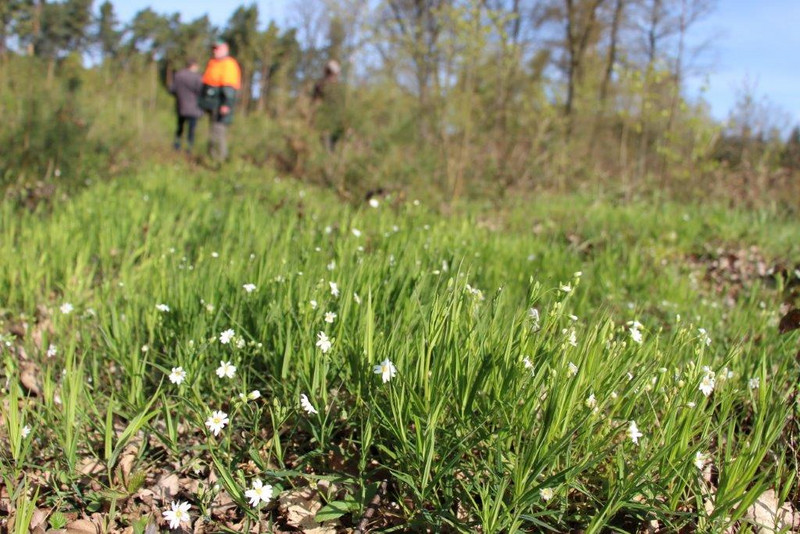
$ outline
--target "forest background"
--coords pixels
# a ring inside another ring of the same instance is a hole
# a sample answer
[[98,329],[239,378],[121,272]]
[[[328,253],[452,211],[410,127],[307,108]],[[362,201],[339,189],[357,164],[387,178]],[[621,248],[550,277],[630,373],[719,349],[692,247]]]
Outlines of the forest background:
[[[711,0],[348,0],[319,0],[294,4],[292,26],[264,20],[256,3],[235,8],[224,26],[216,27],[207,16],[187,21],[178,13],[161,14],[148,7],[127,21],[119,20],[111,1],[95,6],[91,0],[10,0],[0,5],[0,106],[5,125],[0,135],[0,182],[9,195],[31,202],[115,176],[156,160],[170,159],[174,110],[167,88],[172,75],[190,56],[205,62],[214,37],[226,39],[243,70],[244,84],[232,133],[235,163],[270,167],[305,181],[330,186],[347,199],[378,190],[421,190],[447,204],[460,197],[495,197],[540,191],[603,191],[623,197],[716,198],[747,205],[776,204],[794,210],[799,199],[800,129],[787,130],[778,112],[745,84],[726,123],[713,118],[704,99],[688,98],[686,88],[699,50],[693,31],[719,8]],[[312,88],[330,58],[343,63],[345,137],[332,152],[325,150],[315,123]]]

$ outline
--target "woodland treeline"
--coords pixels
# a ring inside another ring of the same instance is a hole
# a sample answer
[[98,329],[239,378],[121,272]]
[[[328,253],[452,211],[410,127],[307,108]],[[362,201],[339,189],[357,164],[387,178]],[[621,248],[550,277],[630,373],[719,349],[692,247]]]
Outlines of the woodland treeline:
[[[243,71],[244,87],[232,133],[234,158],[335,187],[344,196],[375,188],[431,188],[446,200],[471,195],[505,195],[520,190],[610,187],[628,196],[649,193],[673,195],[719,194],[738,201],[777,200],[791,204],[799,198],[800,129],[785,137],[781,114],[745,87],[726,125],[714,120],[702,98],[688,97],[687,79],[702,75],[704,36],[699,34],[699,23],[713,19],[717,5],[710,0],[306,0],[288,7],[289,23],[265,20],[255,3],[236,8],[221,28],[205,17],[191,20],[147,8],[126,22],[119,19],[110,1],[95,6],[91,0],[5,0],[0,5],[0,93],[4,125],[0,162],[3,184],[29,189],[47,183],[78,185],[89,179],[102,179],[156,158],[169,158],[173,106],[166,88],[172,73],[191,56],[205,63],[213,37],[226,38]],[[311,89],[329,58],[343,65],[345,136],[331,153],[319,141]]]

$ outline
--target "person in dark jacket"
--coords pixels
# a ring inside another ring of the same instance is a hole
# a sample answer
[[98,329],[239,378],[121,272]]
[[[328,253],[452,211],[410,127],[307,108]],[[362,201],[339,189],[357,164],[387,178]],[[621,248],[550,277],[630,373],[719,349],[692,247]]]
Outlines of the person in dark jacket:
[[341,70],[340,65],[336,60],[329,60],[325,66],[324,77],[315,84],[312,95],[312,100],[315,126],[320,132],[323,144],[329,152],[333,151],[339,140],[344,136],[346,129],[344,87],[339,80]]
[[201,107],[210,113],[211,125],[209,143],[209,153],[214,160],[223,161],[228,158],[227,130],[233,119],[233,112],[237,96],[241,86],[241,71],[238,62],[229,55],[229,48],[227,43],[221,40],[216,40],[212,48],[213,56],[208,63],[202,79]]
[[187,125],[187,152],[191,151],[194,143],[197,120],[203,115],[197,101],[202,89],[202,79],[200,75],[197,60],[189,59],[186,63],[186,67],[175,74],[169,91],[176,97],[177,127],[174,143],[175,150],[180,150],[184,128]]

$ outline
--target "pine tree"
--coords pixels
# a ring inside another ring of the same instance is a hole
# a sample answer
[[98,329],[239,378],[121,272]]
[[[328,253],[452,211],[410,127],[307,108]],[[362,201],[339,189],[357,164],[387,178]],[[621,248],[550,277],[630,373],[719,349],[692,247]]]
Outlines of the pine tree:
[[100,7],[100,15],[97,28],[96,41],[100,48],[101,53],[104,60],[116,57],[119,51],[121,39],[121,33],[118,29],[119,23],[115,13],[114,8],[110,1],[106,0]]

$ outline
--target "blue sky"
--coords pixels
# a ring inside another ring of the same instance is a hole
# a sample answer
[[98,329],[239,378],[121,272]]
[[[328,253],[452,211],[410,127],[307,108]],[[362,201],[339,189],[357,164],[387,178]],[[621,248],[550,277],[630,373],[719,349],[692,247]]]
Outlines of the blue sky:
[[[800,0],[718,0],[717,9],[692,32],[697,41],[709,41],[709,47],[696,63],[697,70],[704,70],[707,75],[697,75],[687,83],[691,95],[697,95],[701,86],[707,86],[704,96],[711,106],[712,113],[717,119],[725,120],[746,81],[756,95],[767,99],[773,107],[786,113],[787,125],[800,124]],[[161,13],[181,12],[184,21],[208,14],[214,24],[223,25],[237,5],[251,3],[246,0],[231,2],[203,0],[161,0],[156,3],[151,0],[112,0],[122,21],[129,21],[137,11],[149,6]],[[258,4],[263,21],[274,20],[283,26],[296,0],[258,0]]]
[[[787,114],[790,125],[800,124],[800,0],[720,0],[717,9],[696,31],[697,36],[711,39],[709,51],[701,64],[709,66],[708,80],[709,89],[705,96],[711,105],[715,117],[724,119],[735,102],[737,93],[747,80],[748,85],[753,88],[757,96],[768,99],[771,104]],[[697,78],[689,86],[696,89],[704,80]]]
[[[286,7],[291,4],[289,0],[262,0],[254,2],[250,0],[232,1],[190,0],[160,0],[156,2],[149,0],[111,0],[121,21],[130,21],[139,10],[149,7],[159,13],[181,13],[183,20],[191,20],[208,14],[212,22],[219,26],[223,25],[238,6],[257,3],[263,22],[274,20],[280,24],[286,21]],[[101,0],[96,0],[95,4],[99,5]]]

